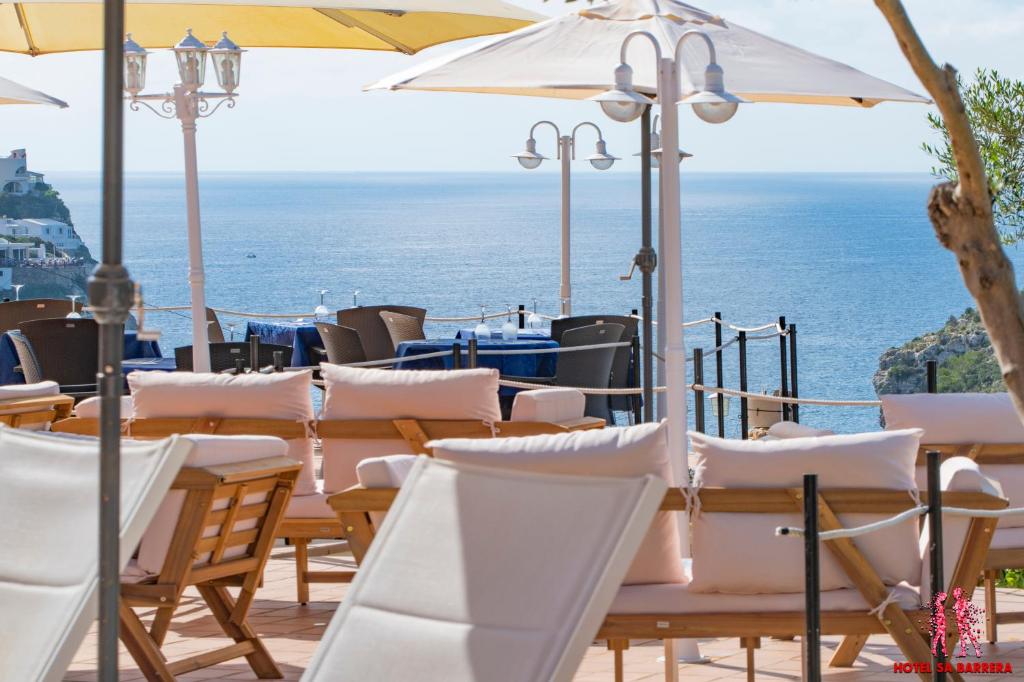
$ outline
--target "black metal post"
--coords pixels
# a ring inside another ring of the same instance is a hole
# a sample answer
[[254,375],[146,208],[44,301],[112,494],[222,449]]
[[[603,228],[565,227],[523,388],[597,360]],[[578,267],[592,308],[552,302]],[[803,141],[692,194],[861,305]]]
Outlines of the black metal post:
[[[695,422],[696,430],[701,433],[706,433],[705,416],[704,391],[695,389],[694,393],[695,405]],[[700,348],[695,348],[693,352],[693,375],[695,384],[703,385],[703,350]]]
[[[716,351],[715,355],[716,369],[716,387],[720,389],[724,386],[723,381],[723,352],[721,348],[723,341],[722,317],[721,312],[716,311],[714,314],[715,338]],[[717,414],[718,436],[725,438],[725,396],[719,391],[716,398],[717,406]]]
[[133,298],[134,286],[123,263],[123,69],[124,4],[122,0],[104,0],[104,15],[102,170],[102,261],[94,270],[88,282],[88,296],[93,315],[99,325],[98,390],[101,397],[100,424],[99,500],[99,586],[98,679],[102,682],[116,682],[118,674],[120,568],[119,564],[120,498],[120,413],[122,386],[123,329]]
[[518,329],[525,329],[525,318],[526,320],[525,311],[525,304],[518,304]]
[[458,370],[463,368],[462,367],[461,344],[457,342],[452,344],[452,369]]
[[653,351],[655,342],[653,322],[654,312],[653,287],[653,275],[657,266],[657,256],[653,247],[652,228],[652,202],[651,107],[647,106],[641,117],[641,220],[642,246],[635,257],[635,262],[642,273],[642,335],[643,357],[642,367],[643,375],[643,421],[648,422],[654,421],[654,364]]
[[[780,395],[783,397],[789,397],[787,357],[788,351],[785,334],[779,334],[780,383]],[[782,403],[782,421],[790,421],[790,405],[786,403]],[[784,333],[786,330],[786,317],[781,315],[778,319],[778,327],[780,331]]]
[[284,356],[283,351],[275,350],[273,353],[273,364],[275,372],[284,372]]
[[[931,572],[931,580],[930,584],[932,609],[945,609],[946,603],[936,604],[935,596],[941,592],[945,592],[945,584],[943,572],[943,550],[940,473],[941,461],[941,453],[937,451],[927,451],[929,539],[929,556]],[[943,651],[947,632],[938,633],[943,639],[943,646],[934,647],[932,679],[936,682],[945,682],[946,676],[944,668],[947,657]]]
[[472,369],[477,367],[478,354],[477,356],[478,348],[478,341],[475,337],[468,340],[468,366]]
[[235,375],[241,375],[245,373],[245,362],[244,358],[238,357],[235,360]]
[[256,334],[251,335],[249,340],[250,350],[250,367],[254,372],[258,372],[260,368],[259,363],[260,337]]
[[[635,389],[641,387],[640,368],[640,341],[639,336],[633,336],[631,343],[632,373],[632,379],[631,386]],[[643,401],[640,394],[633,394],[631,397],[631,402],[633,409],[634,423],[640,423],[643,419],[642,409]]]
[[927,392],[933,394],[938,393],[937,376],[937,360],[930,360],[926,362]]
[[[798,383],[797,340],[797,328],[795,323],[791,323],[788,330],[790,354],[790,371],[791,397],[795,398],[799,398]],[[799,405],[795,403],[791,405],[791,417],[793,422],[799,422]]]
[[820,645],[820,613],[819,554],[817,487],[817,476],[813,474],[805,474],[803,478],[805,571],[805,615],[806,627],[804,639],[804,681],[809,682],[820,682],[821,676]]
[[[738,332],[739,356],[740,391],[747,392],[747,347],[746,332],[742,331]],[[741,432],[741,439],[748,439],[749,424],[748,405],[746,397],[740,397],[740,404]]]

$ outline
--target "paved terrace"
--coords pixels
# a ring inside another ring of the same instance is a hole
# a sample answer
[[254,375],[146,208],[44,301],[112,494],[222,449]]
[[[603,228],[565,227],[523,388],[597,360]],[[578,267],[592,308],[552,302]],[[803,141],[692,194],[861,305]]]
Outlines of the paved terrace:
[[[249,618],[288,680],[298,680],[317,645],[340,600],[344,597],[347,585],[315,584],[311,586],[312,603],[302,607],[295,603],[293,554],[290,547],[280,546],[275,549]],[[172,624],[164,649],[170,659],[226,645],[218,626],[193,588]],[[701,640],[702,653],[711,658],[710,664],[681,666],[681,679],[702,682],[734,680],[740,682],[746,681],[745,654],[737,639]],[[916,680],[916,676],[893,674],[893,661],[903,658],[894,643],[885,636],[872,636],[854,669],[824,669],[824,678],[836,682],[855,682],[886,679]],[[757,655],[757,678],[767,681],[800,679],[800,643],[764,639]],[[1011,662],[1015,673],[1011,675],[972,674],[966,679],[979,682],[1024,679],[1024,625],[1005,625],[1000,628],[1001,643],[995,646],[983,645],[985,661]],[[659,641],[634,642],[625,657],[625,680],[654,682],[663,679],[663,664],[656,660],[662,651]],[[613,681],[612,653],[597,644],[590,648],[575,678],[577,682]],[[180,676],[178,680],[257,680],[243,658]],[[66,681],[96,680],[96,630],[94,626],[75,658]],[[322,554],[324,547],[319,546],[321,556],[311,556],[311,569],[354,565],[349,554]],[[1024,590],[1002,589],[999,605],[1024,612]],[[122,681],[144,679],[123,646],[120,658]],[[838,637],[825,637],[823,662],[838,643]]]

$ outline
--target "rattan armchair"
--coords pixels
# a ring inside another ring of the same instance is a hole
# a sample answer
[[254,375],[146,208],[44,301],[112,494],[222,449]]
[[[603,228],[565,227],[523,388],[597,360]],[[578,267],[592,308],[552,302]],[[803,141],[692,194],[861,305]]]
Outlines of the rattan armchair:
[[28,321],[19,324],[20,335],[11,333],[27,383],[46,380],[56,381],[61,387],[62,392],[82,396],[95,393],[98,367],[98,325],[93,319],[76,319],[54,318]]
[[390,358],[394,356],[395,345],[384,321],[380,316],[381,312],[388,311],[410,316],[416,318],[422,325],[426,316],[426,310],[417,307],[394,305],[382,305],[380,306],[368,306],[345,309],[337,311],[337,321],[340,326],[349,327],[356,330],[362,343],[366,359],[371,361]]
[[319,361],[325,361],[335,364],[344,364],[362,362],[367,360],[359,334],[355,329],[325,322],[316,322],[315,325],[323,344],[322,348],[312,349],[319,354]]
[[[624,332],[619,340],[632,342],[638,335],[638,319],[624,315],[586,315],[556,319],[551,321],[551,338],[561,344],[563,334],[568,330],[596,324],[612,323],[624,325]],[[637,366],[639,359],[634,357],[631,347],[623,347],[615,349],[609,388],[631,388],[631,369],[634,377],[639,370]],[[625,411],[634,410],[634,401],[639,401],[639,396],[620,395],[607,397],[611,410]]]
[[55,299],[25,299],[27,300],[11,301],[0,303],[0,332],[16,329],[20,323],[33,320],[52,318],[63,318],[73,310],[81,312],[82,304],[75,301],[74,308],[69,300]]

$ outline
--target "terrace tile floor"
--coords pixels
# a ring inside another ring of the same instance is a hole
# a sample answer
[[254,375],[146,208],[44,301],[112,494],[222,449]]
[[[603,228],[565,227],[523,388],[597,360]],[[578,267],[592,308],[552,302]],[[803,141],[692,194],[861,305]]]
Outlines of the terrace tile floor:
[[[311,586],[312,603],[302,607],[294,602],[294,563],[291,548],[280,546],[275,549],[250,618],[287,680],[298,680],[315,649],[337,605],[344,596],[348,585],[319,584]],[[197,593],[190,591],[172,626],[163,651],[171,659],[228,644]],[[736,639],[701,640],[701,652],[712,660],[709,664],[680,666],[680,679],[704,682],[746,679],[745,654]],[[853,669],[824,669],[823,676],[833,682],[865,682],[884,679],[917,679],[913,676],[893,673],[893,661],[903,659],[898,649],[889,638],[878,636],[871,638]],[[762,681],[800,680],[800,642],[764,639],[756,657],[756,675]],[[971,674],[966,679],[979,682],[991,682],[1024,678],[1024,624],[1001,626],[999,645],[983,645],[984,661],[1011,663],[1015,672],[1010,675]],[[661,652],[660,642],[634,642],[625,655],[625,679],[632,682],[662,680],[663,664],[657,660]],[[612,655],[603,645],[590,648],[575,678],[576,682],[610,682],[613,678]],[[72,682],[96,680],[96,630],[94,626],[77,654],[65,679]],[[257,680],[243,658],[181,676],[178,680]],[[999,597],[1000,609],[1024,611],[1024,590],[1003,589]],[[352,564],[350,555],[339,553],[310,557],[315,569]],[[120,654],[121,679],[127,681],[144,679],[123,647]],[[823,666],[838,643],[837,637],[823,637]]]

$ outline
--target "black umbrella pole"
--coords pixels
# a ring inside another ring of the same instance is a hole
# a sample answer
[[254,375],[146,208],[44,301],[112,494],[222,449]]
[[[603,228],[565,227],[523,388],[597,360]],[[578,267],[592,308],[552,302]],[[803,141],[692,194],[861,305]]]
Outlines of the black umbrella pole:
[[641,248],[635,258],[642,275],[643,390],[643,421],[648,422],[654,421],[654,382],[653,359],[654,338],[653,325],[653,274],[656,268],[657,259],[652,242],[652,208],[651,127],[651,107],[647,106],[643,113],[641,120],[642,242]]
[[122,0],[104,0],[103,114],[102,148],[103,152],[102,203],[103,238],[101,264],[95,269],[88,282],[88,298],[94,316],[99,325],[99,355],[98,390],[101,397],[99,496],[99,635],[98,668],[100,682],[115,682],[118,678],[118,639],[120,492],[120,401],[123,383],[121,368],[123,349],[123,326],[128,316],[133,294],[133,285],[122,263],[123,110],[122,40],[124,33],[124,6]]

